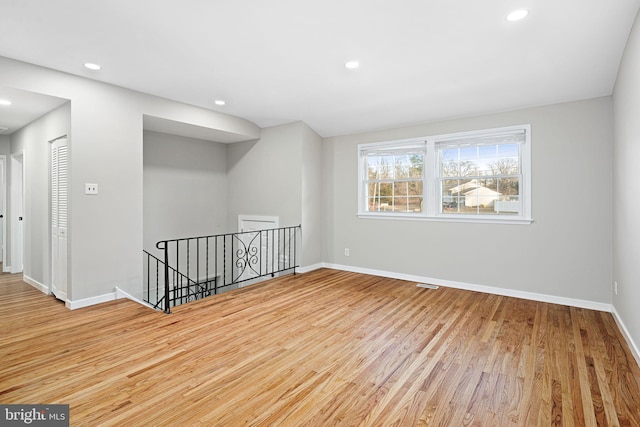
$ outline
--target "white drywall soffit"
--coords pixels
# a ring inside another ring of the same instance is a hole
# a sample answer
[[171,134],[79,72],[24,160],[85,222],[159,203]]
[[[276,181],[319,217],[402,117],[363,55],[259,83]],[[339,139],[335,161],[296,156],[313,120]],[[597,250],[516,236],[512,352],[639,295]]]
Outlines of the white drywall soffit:
[[233,143],[256,139],[256,135],[248,135],[230,132],[167,119],[147,115],[143,115],[143,129],[147,130],[167,134],[180,136],[222,143]]

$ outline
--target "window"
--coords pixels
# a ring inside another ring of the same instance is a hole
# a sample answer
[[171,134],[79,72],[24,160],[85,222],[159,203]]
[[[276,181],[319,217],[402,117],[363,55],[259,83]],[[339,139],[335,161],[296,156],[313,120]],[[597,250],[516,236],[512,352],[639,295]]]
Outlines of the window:
[[364,183],[366,190],[365,211],[370,212],[401,212],[406,213],[421,212],[423,204],[424,164],[425,150],[425,144],[424,142],[405,145],[386,145],[362,150],[361,154],[365,176]]
[[359,145],[359,215],[366,217],[381,217],[499,222],[530,222],[530,125],[419,138],[414,140],[396,141]]

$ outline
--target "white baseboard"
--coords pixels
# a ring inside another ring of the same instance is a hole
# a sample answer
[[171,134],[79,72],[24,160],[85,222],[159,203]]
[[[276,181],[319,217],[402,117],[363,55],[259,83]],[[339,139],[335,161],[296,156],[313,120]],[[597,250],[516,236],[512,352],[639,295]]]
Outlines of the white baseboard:
[[50,290],[49,287],[43,284],[28,276],[23,274],[23,281],[28,284],[32,286],[42,292],[46,294],[50,294]]
[[385,271],[372,269],[334,264],[324,264],[323,266],[327,268],[378,276],[432,284],[441,286],[474,291],[537,301],[557,304],[608,312],[612,312],[613,306],[610,304],[569,298],[543,294],[487,286],[419,276]]
[[[116,292],[108,294],[102,295],[85,299],[73,301],[65,300],[65,306],[71,310],[85,307],[105,302],[112,301],[118,298]],[[37,289],[46,294],[50,294],[50,291],[49,287],[26,275],[23,275],[23,281]]]
[[309,266],[299,267],[295,269],[296,273],[305,273],[313,271],[322,268],[326,266],[322,263],[318,263]]
[[72,310],[86,307],[106,302],[112,301],[117,299],[116,291],[111,293],[97,296],[79,300],[69,301],[65,303],[66,307]]
[[614,306],[612,309],[612,314],[619,328],[629,347],[631,351],[633,356],[640,367],[640,351],[638,347],[632,338],[629,332]]
[[[66,300],[65,305],[68,309],[73,310],[112,301],[123,298],[129,299],[147,307],[152,308],[149,304],[136,298],[122,290],[116,287],[114,292],[93,297],[77,300]],[[42,292],[48,293],[48,287],[47,290]],[[26,279],[25,277],[25,282],[29,283]]]
[[116,299],[126,298],[130,300],[145,306],[149,308],[153,309],[152,305],[142,300],[135,297],[123,290],[117,287],[115,289]]

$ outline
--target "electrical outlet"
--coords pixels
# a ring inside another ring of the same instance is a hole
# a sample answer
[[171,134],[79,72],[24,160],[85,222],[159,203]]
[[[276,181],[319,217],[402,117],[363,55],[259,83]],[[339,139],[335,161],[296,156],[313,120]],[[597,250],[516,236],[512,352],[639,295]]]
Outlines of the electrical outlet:
[[85,194],[88,195],[97,195],[98,193],[98,184],[92,183],[85,183]]
[[350,256],[350,252],[349,248],[345,248],[344,251],[344,255],[346,256]]
[[618,295],[618,285],[617,281],[614,281],[614,294],[617,295]]

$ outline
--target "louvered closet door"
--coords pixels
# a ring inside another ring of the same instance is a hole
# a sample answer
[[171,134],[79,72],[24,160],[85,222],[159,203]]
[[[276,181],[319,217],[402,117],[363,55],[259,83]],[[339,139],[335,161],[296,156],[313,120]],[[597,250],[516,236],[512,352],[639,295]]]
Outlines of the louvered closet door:
[[67,301],[67,237],[68,215],[68,153],[67,138],[63,137],[51,142],[51,180],[50,196],[51,204],[51,291],[60,300]]

